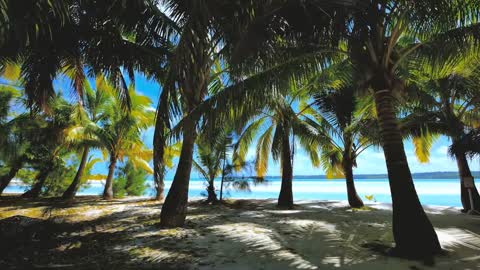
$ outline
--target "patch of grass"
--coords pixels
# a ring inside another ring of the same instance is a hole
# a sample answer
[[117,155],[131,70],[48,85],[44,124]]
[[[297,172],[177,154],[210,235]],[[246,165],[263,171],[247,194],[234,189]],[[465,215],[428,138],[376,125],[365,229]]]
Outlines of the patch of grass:
[[160,230],[159,235],[164,236],[176,236],[180,233],[181,233],[182,230],[177,228],[174,228],[170,229],[166,229]]
[[360,208],[351,208],[352,213],[353,212],[357,212],[372,211],[376,211],[377,209],[367,206],[364,206]]
[[0,211],[0,219],[2,219],[18,215],[26,216],[32,218],[37,218],[44,219],[48,217],[49,216],[46,216],[44,211],[46,207],[36,207],[34,208],[30,208],[18,210],[2,211]]

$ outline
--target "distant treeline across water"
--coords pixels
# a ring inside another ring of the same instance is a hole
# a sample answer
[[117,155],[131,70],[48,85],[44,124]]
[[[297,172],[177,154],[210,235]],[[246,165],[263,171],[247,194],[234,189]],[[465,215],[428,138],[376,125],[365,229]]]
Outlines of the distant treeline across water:
[[[427,172],[425,173],[413,173],[412,175],[414,179],[458,179],[459,177],[458,172]],[[388,178],[388,174],[359,174],[354,176],[357,179],[383,179]],[[327,179],[326,175],[302,175],[300,176],[295,176],[296,179]],[[480,171],[472,171],[474,178],[480,178]],[[270,179],[281,178],[280,176],[272,176],[270,177],[266,177]]]

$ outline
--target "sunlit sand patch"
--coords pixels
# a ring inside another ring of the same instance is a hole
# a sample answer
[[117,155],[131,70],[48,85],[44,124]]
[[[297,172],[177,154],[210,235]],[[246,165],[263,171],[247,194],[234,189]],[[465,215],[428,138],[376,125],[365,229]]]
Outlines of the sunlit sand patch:
[[308,220],[288,220],[284,221],[279,221],[278,224],[288,224],[291,229],[293,230],[293,234],[300,237],[304,240],[306,239],[310,239],[314,238],[314,234],[318,233],[322,233],[325,237],[326,241],[332,242],[336,242],[340,243],[344,241],[341,237],[341,232],[336,229],[336,225],[326,222],[322,221]]
[[441,229],[435,228],[437,234],[443,248],[448,249],[464,247],[471,249],[480,251],[480,235],[467,230],[457,228],[453,228]]
[[159,248],[155,248],[145,247],[138,248],[138,246],[119,246],[114,248],[115,250],[119,251],[128,252],[137,258],[137,260],[146,260],[150,262],[159,263],[174,263],[180,261],[192,261],[193,257],[189,254],[183,252],[177,251],[170,251],[163,249]]
[[134,233],[130,236],[133,238],[147,238],[154,237],[163,236],[166,234],[161,230],[155,229],[151,229],[151,230]]
[[[471,265],[476,264],[476,267],[467,268],[461,268],[467,270],[479,269],[480,265],[480,255],[478,255],[480,252],[480,235],[479,235],[468,230],[456,228],[451,228],[441,229],[435,228],[440,241],[443,248],[451,252],[454,252],[452,256],[446,260],[440,262],[439,266],[441,265],[449,268],[447,269],[458,269],[456,268],[452,268],[451,265],[466,263],[468,263]],[[454,259],[455,256],[458,259]]]
[[98,205],[94,206],[86,206],[66,208],[58,208],[46,209],[46,215],[53,217],[61,217],[70,222],[87,221],[92,220],[109,215],[125,211],[128,208],[125,206],[113,206]]
[[463,261],[480,261],[480,255],[476,256],[474,256],[460,259]]
[[392,204],[384,203],[374,202],[370,202],[366,204],[366,205],[372,208],[379,210],[392,210]]
[[[262,201],[247,201],[235,208],[209,206],[195,203],[189,210],[186,227],[182,229],[158,229],[160,204],[147,202],[135,202],[125,203],[118,201],[102,203],[93,201],[59,207],[38,205],[6,211],[0,211],[0,215],[24,213],[36,218],[49,219],[74,224],[78,222],[80,226],[72,226],[74,231],[59,232],[57,250],[66,254],[88,253],[91,248],[87,243],[93,241],[107,251],[93,260],[100,263],[104,256],[116,260],[124,258],[125,262],[162,269],[164,262],[168,269],[229,269],[387,269],[427,269],[420,263],[381,256],[362,246],[366,243],[377,242],[388,246],[393,243],[391,228],[391,212],[382,210],[355,213],[349,212],[346,204],[321,201],[311,201],[295,206],[294,210],[277,210],[273,203]],[[478,230],[478,218],[462,214],[451,208],[427,206],[425,211],[435,213],[432,219],[443,247],[449,251],[446,256],[435,257],[436,265],[432,269],[480,269],[480,237]],[[378,204],[379,207],[390,208],[389,204]],[[110,238],[104,233],[113,233]],[[85,240],[80,238],[89,235]]]
[[196,230],[180,228],[174,228],[170,229],[163,229],[159,230],[159,235],[165,236],[169,236],[181,239],[181,238],[188,237],[192,237],[197,235],[197,234]]
[[301,213],[306,211],[298,210],[265,210],[265,212],[275,214],[281,214],[285,215],[292,214],[296,214]]
[[62,245],[56,248],[56,250],[63,252],[63,251],[68,250],[77,249],[81,247],[82,245],[83,244],[79,241],[76,241],[76,242],[65,244]]
[[8,211],[0,211],[0,219],[8,218],[14,216],[19,215],[28,217],[33,218],[39,218],[43,219],[48,218],[44,214],[45,207],[32,207],[34,208],[20,209],[16,209]]
[[104,212],[103,210],[95,209],[91,209],[93,210],[89,210],[83,213],[83,215],[88,217],[91,218],[96,218],[102,215]]
[[279,221],[279,223],[282,223],[292,225],[298,230],[303,230],[307,229],[311,231],[317,231],[326,232],[333,235],[337,235],[337,236],[341,233],[337,230],[335,225],[327,222],[322,221],[308,220],[288,220],[284,221]]
[[275,238],[276,233],[271,230],[252,223],[235,223],[237,224],[217,225],[208,228],[218,233],[225,236],[230,239],[241,243],[253,249],[253,252],[259,252],[266,253],[272,257],[279,261],[286,261],[290,262],[289,266],[295,269],[318,269],[318,267],[289,250],[285,247],[277,240]]
[[[239,216],[243,217],[254,218],[265,218],[266,216],[266,215],[258,211],[247,211],[239,213]],[[266,210],[265,212],[267,212]]]
[[310,201],[306,200],[308,201],[302,201],[296,202],[296,204],[301,205],[307,208],[316,209],[320,209],[331,210],[344,208],[349,206],[347,201]]
[[387,224],[385,223],[381,223],[370,222],[366,223],[363,223],[369,227],[378,228],[386,228],[387,226]]
[[344,257],[334,256],[328,256],[330,257],[325,257],[322,261],[323,264],[333,265],[335,267],[342,267],[343,265],[347,265],[352,263],[353,261],[353,259],[348,258]]
[[188,238],[195,238],[199,237],[198,231],[191,229],[176,228],[172,229],[151,229],[147,231],[140,231],[136,233],[132,233],[127,243],[115,246],[114,251],[127,252],[140,260],[145,260],[149,262],[160,263],[174,264],[178,262],[193,262],[194,256],[181,245],[173,244],[176,243],[186,243],[181,239]]
[[309,205],[305,206],[305,207],[313,209],[317,209],[330,210],[330,208],[325,205]]
[[218,217],[218,215],[216,214],[197,214],[193,215],[187,216],[187,220],[197,221],[198,220],[205,220],[214,219]]
[[427,214],[436,215],[442,215],[446,214],[453,215],[462,215],[461,210],[463,208],[459,207],[455,207],[441,206],[423,206],[424,209]]
[[[303,250],[299,251],[306,256],[314,256],[321,259],[320,262],[323,265],[329,265],[333,267],[343,267],[350,265],[359,264],[374,260],[377,256],[369,253],[361,247],[361,244],[368,240],[366,231],[361,230],[372,230],[365,226],[352,226],[344,222],[332,223],[320,220],[298,219],[300,220],[287,220],[276,222],[280,225],[287,228],[293,236],[298,236],[304,244],[299,246]],[[313,251],[307,246],[322,243],[321,248],[317,251]]]

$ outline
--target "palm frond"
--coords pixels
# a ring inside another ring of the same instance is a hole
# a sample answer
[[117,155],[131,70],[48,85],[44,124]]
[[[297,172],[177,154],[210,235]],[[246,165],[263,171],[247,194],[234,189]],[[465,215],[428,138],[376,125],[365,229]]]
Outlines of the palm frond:
[[433,144],[438,137],[438,135],[431,134],[428,130],[422,130],[421,135],[413,138],[414,151],[417,158],[420,163],[428,163],[430,159],[430,151]]
[[257,176],[261,177],[265,177],[268,169],[268,165],[269,155],[271,147],[272,141],[272,135],[274,128],[273,124],[262,134],[258,141],[256,152],[255,167],[257,174]]

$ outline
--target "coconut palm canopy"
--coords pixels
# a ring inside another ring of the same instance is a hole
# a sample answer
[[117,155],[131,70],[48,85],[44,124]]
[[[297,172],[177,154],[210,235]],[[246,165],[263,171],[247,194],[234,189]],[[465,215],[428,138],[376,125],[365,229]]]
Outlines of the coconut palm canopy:
[[[127,194],[127,182],[152,173],[157,200],[164,200],[166,171],[176,169],[159,216],[160,227],[182,227],[186,223],[192,169],[196,169],[207,181],[208,202],[218,202],[214,179],[222,177],[221,188],[233,169],[244,169],[252,161],[256,173],[245,178],[262,179],[267,176],[269,161],[279,162],[281,183],[277,207],[294,209],[294,159],[300,149],[307,155],[312,165],[330,178],[345,178],[349,205],[359,209],[365,205],[356,191],[353,172],[362,153],[372,145],[384,153],[392,202],[393,255],[410,258],[425,258],[441,253],[439,239],[419,200],[404,146],[405,141],[412,140],[418,161],[428,162],[432,145],[440,135],[452,140],[451,153],[458,165],[463,210],[472,213],[480,209],[480,195],[469,179],[474,179],[467,159],[478,155],[480,57],[480,0],[344,0],[258,0],[118,0],[106,1],[84,0],[0,0],[0,194],[18,174],[31,175],[24,197],[55,196],[63,192],[62,199],[73,200],[81,187],[99,178],[106,178],[102,199],[111,200],[118,194]],[[143,89],[137,79],[142,77],[154,82],[155,89]],[[105,175],[94,172],[95,162],[109,168]],[[159,100],[151,101],[144,91],[155,92]],[[141,193],[146,183],[135,183],[135,193]],[[153,131],[153,142],[146,142],[144,134]]]

